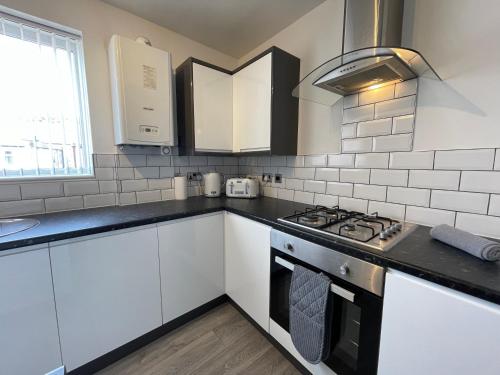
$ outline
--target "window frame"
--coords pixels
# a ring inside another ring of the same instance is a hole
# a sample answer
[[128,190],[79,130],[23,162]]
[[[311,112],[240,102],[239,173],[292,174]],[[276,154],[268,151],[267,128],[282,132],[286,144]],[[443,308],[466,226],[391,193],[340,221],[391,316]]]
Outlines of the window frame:
[[61,36],[74,39],[76,48],[75,52],[77,75],[76,75],[79,98],[79,105],[78,107],[81,123],[78,130],[81,135],[82,150],[87,166],[88,173],[76,174],[33,175],[4,176],[0,176],[0,184],[18,182],[34,182],[46,180],[91,179],[95,178],[95,167],[92,140],[92,131],[87,82],[83,33],[79,30],[12,9],[4,6],[0,4],[0,17],[23,25],[38,29]]

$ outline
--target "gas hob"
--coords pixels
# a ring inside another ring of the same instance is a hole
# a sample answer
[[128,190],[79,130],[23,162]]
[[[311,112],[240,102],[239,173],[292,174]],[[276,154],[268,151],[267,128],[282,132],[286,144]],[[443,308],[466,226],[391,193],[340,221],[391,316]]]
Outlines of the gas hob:
[[320,206],[303,211],[296,211],[294,214],[278,219],[279,222],[317,234],[336,239],[340,242],[347,243],[358,247],[372,249],[380,251],[387,251],[415,229],[417,225],[411,223],[401,222],[397,220],[381,216],[376,213],[366,214],[342,209],[337,206],[332,208],[321,206]]

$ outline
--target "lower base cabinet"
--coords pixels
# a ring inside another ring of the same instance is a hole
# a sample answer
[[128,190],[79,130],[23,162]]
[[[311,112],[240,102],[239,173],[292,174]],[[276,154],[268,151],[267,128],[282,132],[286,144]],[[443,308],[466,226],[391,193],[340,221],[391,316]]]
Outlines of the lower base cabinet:
[[225,290],[229,297],[235,302],[254,320],[267,332],[269,332],[269,293],[270,271],[270,236],[271,228],[267,226],[234,214],[226,213],[225,224]]
[[30,375],[37,374],[43,374],[61,366],[61,359],[50,267],[48,248],[46,246],[41,248],[24,248],[18,252],[0,256],[0,374]]
[[224,294],[224,213],[218,213],[179,220],[158,225],[158,233],[163,314],[163,323],[166,323]]
[[156,227],[151,226],[87,237],[69,241],[51,244],[50,249],[57,314],[59,325],[62,356],[67,371],[72,370],[162,325],[157,231]]
[[468,375],[472,374],[491,375],[500,375],[500,306],[473,297],[415,277],[391,270],[386,276],[378,375]]

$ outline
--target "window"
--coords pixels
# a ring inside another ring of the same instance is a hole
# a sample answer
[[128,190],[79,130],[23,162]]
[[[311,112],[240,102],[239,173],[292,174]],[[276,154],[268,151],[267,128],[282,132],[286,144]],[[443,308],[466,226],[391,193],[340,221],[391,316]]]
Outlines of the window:
[[72,33],[10,14],[0,11],[0,179],[15,178],[61,176],[83,176],[92,174],[92,163],[89,120],[81,35]]

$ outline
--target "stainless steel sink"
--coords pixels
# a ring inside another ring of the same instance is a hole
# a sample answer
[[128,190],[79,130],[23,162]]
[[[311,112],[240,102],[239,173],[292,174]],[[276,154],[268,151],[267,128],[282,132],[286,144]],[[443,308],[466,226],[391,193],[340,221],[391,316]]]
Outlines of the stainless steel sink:
[[23,218],[19,219],[0,219],[0,237],[2,237],[23,231],[32,228],[36,226],[40,223],[37,219]]

